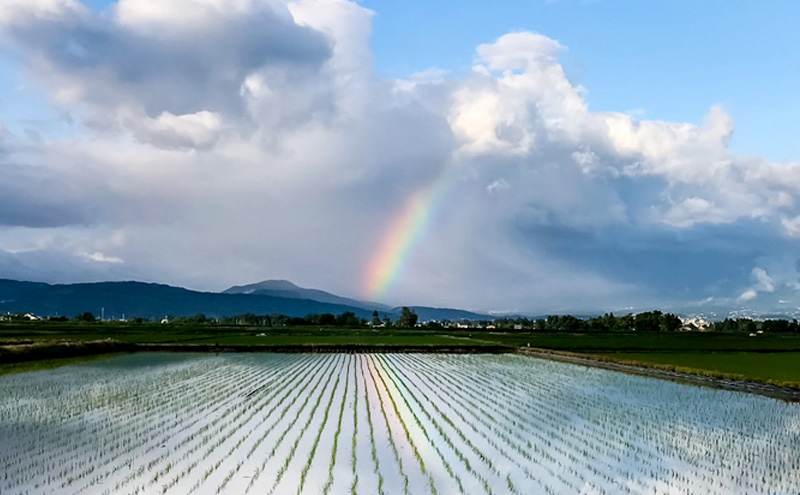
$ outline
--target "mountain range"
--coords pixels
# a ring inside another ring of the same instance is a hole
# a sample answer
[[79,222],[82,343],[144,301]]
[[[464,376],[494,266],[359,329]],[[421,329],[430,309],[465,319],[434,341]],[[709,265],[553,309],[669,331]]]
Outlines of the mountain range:
[[[190,316],[202,313],[209,317],[224,317],[248,313],[259,314],[283,314],[289,316],[329,313],[337,315],[348,311],[366,319],[371,319],[375,310],[382,317],[397,319],[402,308],[347,298],[316,289],[303,288],[285,280],[269,280],[248,285],[232,287],[222,292],[202,292],[167,285],[132,281],[65,284],[52,284],[0,279],[0,313],[31,313],[41,316],[72,316],[86,312],[115,319],[140,317],[150,319],[168,316]],[[420,321],[435,320],[491,319],[491,316],[458,309],[409,306],[419,317]]]

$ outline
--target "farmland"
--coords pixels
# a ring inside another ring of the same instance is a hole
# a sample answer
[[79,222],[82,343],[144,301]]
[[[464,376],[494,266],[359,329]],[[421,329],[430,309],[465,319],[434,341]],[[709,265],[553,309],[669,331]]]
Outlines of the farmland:
[[[321,327],[317,326],[267,327],[242,325],[144,324],[114,322],[86,323],[23,322],[0,324],[0,374],[31,368],[58,365],[62,358],[109,352],[154,350],[191,351],[238,351],[275,352],[298,351],[314,352],[322,348],[360,352],[423,350],[474,352],[511,351],[519,346],[580,353],[650,365],[676,366],[686,371],[800,388],[800,360],[794,358],[800,353],[800,335],[793,333],[766,333],[753,339],[743,332],[560,332],[446,328],[432,329]],[[51,360],[47,363],[18,364],[17,362]]]
[[514,355],[374,354],[197,354],[137,353],[64,366],[45,372],[19,373],[0,377],[4,400],[0,405],[0,492],[17,494],[360,493],[610,493],[788,493],[800,486],[800,406],[762,397],[686,385]]
[[796,387],[800,384],[800,352],[776,352],[772,353],[744,352],[651,352],[641,353],[619,352],[603,356],[618,361],[639,363],[647,365],[669,366],[679,370],[690,372],[710,373],[718,375],[763,382],[789,385]]

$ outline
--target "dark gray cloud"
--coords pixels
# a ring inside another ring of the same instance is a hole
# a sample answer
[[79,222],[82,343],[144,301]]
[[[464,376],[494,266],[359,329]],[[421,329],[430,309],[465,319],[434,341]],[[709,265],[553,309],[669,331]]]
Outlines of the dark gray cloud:
[[92,191],[92,184],[69,177],[59,177],[41,168],[3,163],[2,154],[0,156],[0,223],[5,226],[52,227],[91,223],[95,218],[91,210],[100,206],[86,201]]

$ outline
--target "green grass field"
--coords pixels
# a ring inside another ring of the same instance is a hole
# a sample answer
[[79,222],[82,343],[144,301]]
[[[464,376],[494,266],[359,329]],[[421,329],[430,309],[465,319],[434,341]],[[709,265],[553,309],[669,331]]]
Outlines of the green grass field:
[[736,376],[761,381],[800,383],[800,334],[764,334],[754,338],[740,333],[556,333],[461,329],[352,329],[337,327],[267,327],[102,323],[87,324],[42,322],[25,324],[0,325],[0,345],[18,343],[71,341],[75,342],[109,340],[125,343],[184,344],[204,344],[226,346],[256,346],[266,350],[269,346],[322,345],[342,346],[350,344],[392,347],[397,346],[495,346],[531,347],[607,356],[612,359],[670,366]]
[[737,377],[750,380],[775,383],[779,384],[790,383],[796,384],[800,383],[800,352],[649,352],[645,353],[623,352],[604,354],[602,355],[617,361],[630,361],[647,364],[666,365],[675,366],[677,370],[692,371],[698,370]]
[[0,345],[21,341],[80,341],[109,339],[126,343],[218,343],[222,345],[283,345],[300,343],[333,344],[374,344],[379,343],[403,345],[413,344],[450,345],[461,343],[468,345],[508,345],[520,347],[527,346],[576,352],[669,351],[800,351],[800,334],[764,334],[754,339],[742,333],[579,333],[561,333],[506,331],[471,329],[353,329],[337,327],[258,327],[236,326],[135,324],[111,323],[96,324],[54,323],[0,325]]

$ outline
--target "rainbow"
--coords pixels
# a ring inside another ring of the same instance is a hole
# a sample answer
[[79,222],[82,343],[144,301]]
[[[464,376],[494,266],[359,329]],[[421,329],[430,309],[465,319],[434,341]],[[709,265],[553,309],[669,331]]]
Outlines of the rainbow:
[[368,265],[364,280],[365,292],[370,299],[379,299],[383,297],[408,263],[414,250],[424,236],[425,231],[431,220],[447,189],[446,172],[430,184],[421,188],[407,200],[404,206],[391,222],[383,237],[378,249]]

